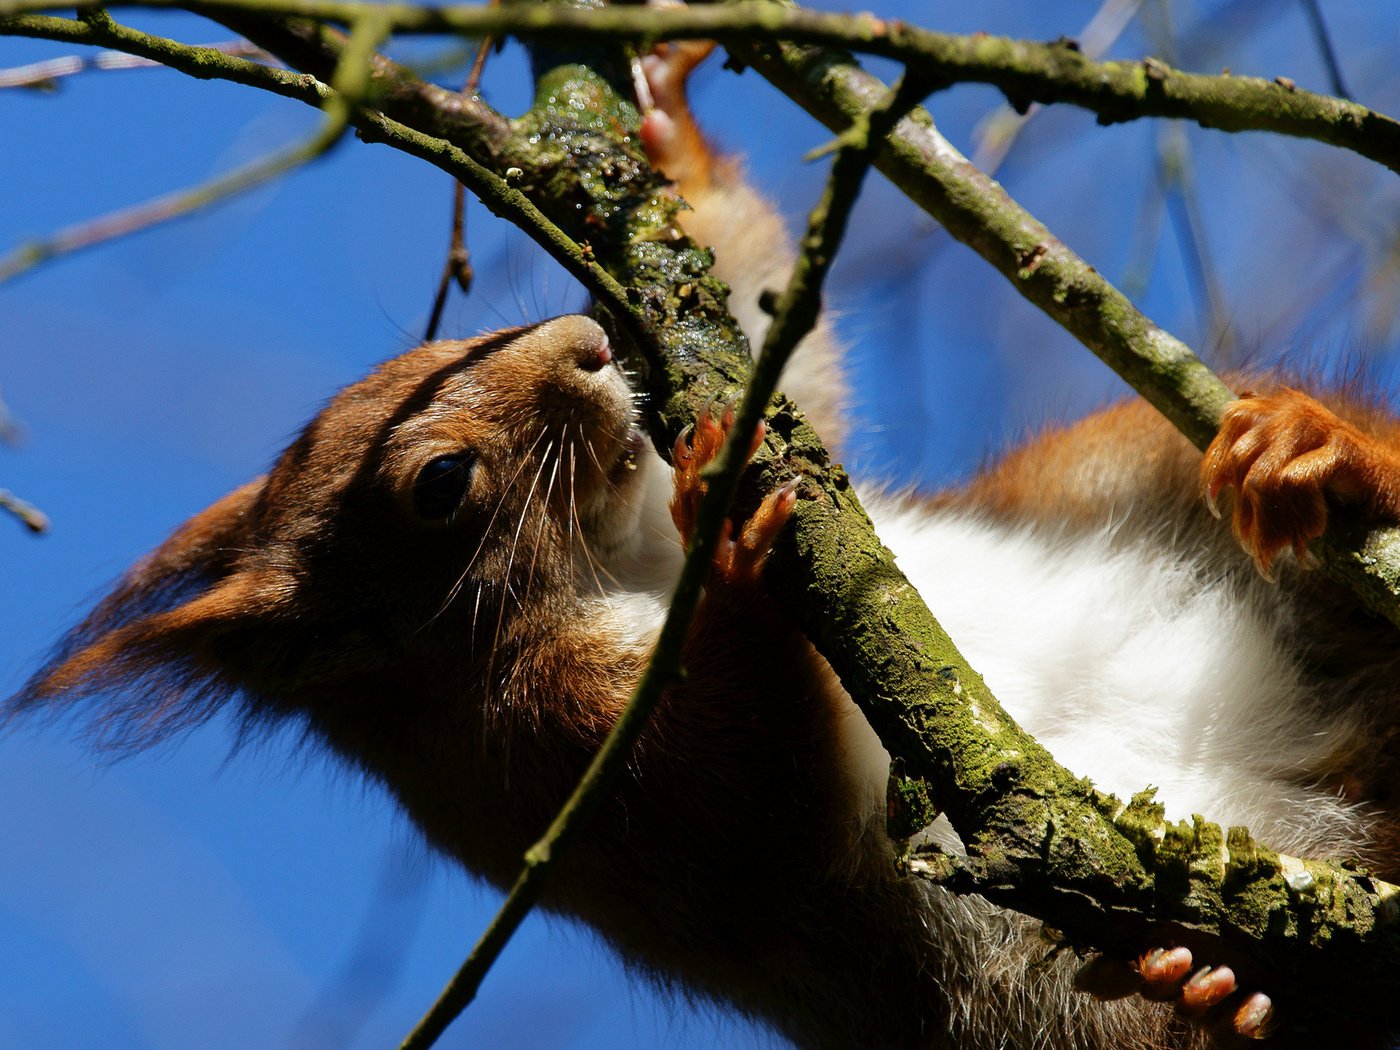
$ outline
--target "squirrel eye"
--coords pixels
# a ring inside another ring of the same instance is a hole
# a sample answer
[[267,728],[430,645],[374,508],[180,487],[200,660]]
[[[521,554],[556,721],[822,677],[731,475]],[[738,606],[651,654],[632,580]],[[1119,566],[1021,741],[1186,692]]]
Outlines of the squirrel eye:
[[464,453],[437,457],[430,461],[420,470],[413,487],[413,503],[416,513],[425,520],[439,520],[448,518],[460,505],[471,482],[476,459],[474,454]]

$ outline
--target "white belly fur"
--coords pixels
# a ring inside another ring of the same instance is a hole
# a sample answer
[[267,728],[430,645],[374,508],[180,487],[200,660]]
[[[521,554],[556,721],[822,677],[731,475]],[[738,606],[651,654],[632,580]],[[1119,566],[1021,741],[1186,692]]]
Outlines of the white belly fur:
[[[879,534],[950,636],[1010,714],[1067,768],[1124,799],[1152,784],[1173,820],[1200,814],[1223,825],[1246,825],[1274,849],[1308,856],[1352,852],[1365,838],[1365,816],[1331,792],[1298,781],[1351,727],[1309,712],[1296,660],[1281,644],[1278,626],[1287,613],[1282,602],[1257,587],[1246,598],[1235,585],[1150,545],[1116,542],[1111,528],[1068,540],[948,512],[933,514],[873,498],[868,504]],[[850,754],[865,767],[858,779],[883,790],[883,772],[869,730],[854,729]]]

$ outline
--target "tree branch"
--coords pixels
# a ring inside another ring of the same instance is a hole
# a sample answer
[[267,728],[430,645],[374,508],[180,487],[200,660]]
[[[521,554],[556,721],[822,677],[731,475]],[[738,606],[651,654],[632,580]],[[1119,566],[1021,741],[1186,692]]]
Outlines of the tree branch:
[[307,73],[271,67],[213,48],[185,44],[136,30],[108,19],[88,21],[48,16],[22,15],[0,16],[0,35],[19,36],[101,47],[145,58],[198,79],[216,79],[237,83],[301,101],[318,108],[323,104],[328,88]]
[[[449,247],[431,309],[424,337],[425,342],[433,341],[436,337],[447,301],[451,285],[454,280],[463,294],[468,295],[475,276],[465,236],[466,202],[464,185],[454,179],[452,198],[453,204]],[[479,46],[462,93],[472,95],[477,93],[488,56],[495,42],[487,37]]]
[[[1025,296],[1094,352],[1201,449],[1215,436],[1220,410],[1234,395],[1185,345],[1149,320],[1120,292],[1017,203],[997,183],[978,170],[938,133],[926,111],[919,109],[901,124],[877,159],[876,166],[956,238],[975,250]],[[745,48],[739,55],[828,127],[838,131],[882,96],[886,86],[838,54],[783,45],[773,49]],[[1339,532],[1317,540],[1309,547],[1332,576],[1353,590],[1367,605],[1400,626],[1400,529],[1382,528],[1363,536]]]
[[[430,83],[379,54],[372,59],[373,98],[375,107],[403,123],[456,144],[485,166],[492,167],[502,142],[511,135],[510,122],[477,96],[454,92]],[[210,7],[196,1],[180,5],[185,9],[214,20],[253,41],[294,68],[326,80],[334,68],[344,42],[343,33],[313,20],[280,16],[232,6]]]
[[[0,89],[22,88],[43,91],[56,90],[61,79],[88,72],[103,72],[167,68],[161,62],[118,51],[106,50],[91,56],[64,56],[0,70]],[[203,45],[209,49],[237,57],[256,58],[263,55],[260,49],[245,41],[237,40],[223,43]]]
[[[1361,105],[1299,89],[1291,80],[1194,74],[1176,70],[1159,60],[1096,62],[1083,55],[1072,42],[1038,43],[984,35],[965,36],[941,33],[870,15],[831,14],[766,2],[660,10],[623,7],[575,10],[536,3],[492,8],[464,5],[421,7],[404,4],[374,4],[364,0],[204,0],[203,9],[300,17],[347,24],[372,7],[388,19],[396,33],[460,33],[472,36],[511,34],[539,39],[570,40],[581,34],[614,40],[713,39],[728,44],[767,39],[833,46],[900,60],[945,86],[972,81],[997,86],[1015,107],[1023,110],[1033,102],[1072,104],[1094,112],[1106,124],[1147,117],[1181,118],[1224,131],[1265,131],[1312,139],[1351,150],[1400,173],[1400,123]],[[0,0],[0,15],[62,7],[58,0]],[[167,0],[144,0],[136,6],[168,6]]]
[[[380,142],[434,164],[468,186],[489,209],[528,233],[557,261],[636,332],[638,321],[625,290],[598,264],[589,251],[569,237],[509,182],[450,142],[414,129],[375,110],[360,110],[350,119],[366,142]],[[112,22],[93,24],[45,16],[22,15],[0,20],[0,32],[69,42],[94,44],[153,58],[171,68],[199,78],[227,80],[279,94],[321,108],[332,95],[332,89],[312,75],[269,67],[149,34]],[[479,147],[499,141],[510,129],[502,117],[489,115],[483,124],[476,121],[479,111],[472,109],[468,142]],[[432,89],[443,98],[434,126],[462,127],[462,109],[447,97],[453,93]],[[412,76],[380,56],[374,56],[372,77],[386,74],[398,79]],[[340,58],[344,38],[337,34],[321,53],[332,72]],[[416,92],[412,108],[432,95],[431,91]],[[23,258],[23,249],[10,257],[12,263],[36,264]],[[519,170],[512,178],[524,178]],[[160,201],[142,207],[155,208]]]
[[441,996],[402,1045],[401,1050],[421,1050],[432,1045],[475,996],[480,983],[521,921],[541,896],[545,882],[616,781],[665,690],[679,681],[684,644],[712,564],[717,544],[748,461],[749,435],[754,433],[776,391],[778,378],[797,344],[815,325],[820,311],[821,291],[873,152],[871,148],[920,97],[918,89],[900,87],[843,135],[823,197],[813,210],[791,280],[780,299],[756,366],[751,370],[735,420],[717,461],[704,472],[709,486],[699,508],[689,548],[651,659],[620,717],[548,831],[526,854],[524,867],[495,918]]

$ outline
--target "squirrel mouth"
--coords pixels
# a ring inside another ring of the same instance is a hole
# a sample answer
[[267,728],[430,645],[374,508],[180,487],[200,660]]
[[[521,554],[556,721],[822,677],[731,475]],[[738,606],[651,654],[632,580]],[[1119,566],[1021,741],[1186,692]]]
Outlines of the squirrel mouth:
[[633,426],[629,430],[621,445],[618,457],[608,474],[608,480],[615,485],[620,485],[626,482],[629,474],[633,474],[637,471],[641,456],[647,445],[646,435],[639,427]]

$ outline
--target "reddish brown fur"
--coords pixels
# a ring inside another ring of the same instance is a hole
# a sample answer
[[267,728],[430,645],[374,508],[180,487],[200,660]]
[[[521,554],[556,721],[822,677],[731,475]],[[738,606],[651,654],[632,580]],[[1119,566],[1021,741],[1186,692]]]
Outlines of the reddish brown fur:
[[[128,699],[97,718],[105,736],[142,745],[206,715],[235,693],[253,718],[302,718],[333,750],[392,791],[434,844],[498,885],[509,882],[607,732],[640,673],[648,647],[587,607],[593,595],[579,588],[569,527],[587,528],[591,498],[610,493],[604,472],[625,446],[631,417],[627,403],[595,393],[582,381],[574,347],[599,329],[577,317],[462,344],[433,344],[393,360],[335,398],[262,480],[242,488],[195,518],[136,568],[14,703],[20,709],[64,703],[121,683]],[[832,858],[851,853],[859,828],[833,825],[825,816],[840,809],[831,714],[835,686],[800,634],[749,586],[736,598],[719,586],[704,601],[686,649],[687,665],[706,669],[670,692],[632,759],[628,777],[572,856],[551,902],[596,923],[629,956],[769,1017],[782,1013],[758,977],[828,958],[870,921],[859,909],[833,922],[826,903],[792,889],[825,880]],[[448,524],[425,524],[412,517],[412,481],[425,461],[465,447],[480,454],[464,509]],[[571,476],[533,503],[524,492],[556,466]],[[573,454],[542,452],[568,426]],[[811,1018],[779,1017],[796,1031],[824,1022]],[[707,429],[698,462],[715,451]],[[761,533],[770,539],[785,511]],[[842,968],[829,958],[832,983]]]
[[1218,435],[1201,462],[1201,485],[1212,508],[1223,489],[1234,489],[1232,524],[1236,535],[1266,574],[1278,552],[1290,548],[1300,558],[1306,555],[1307,544],[1324,533],[1331,505],[1353,507],[1371,520],[1400,520],[1400,423],[1378,412],[1370,415],[1371,434],[1347,422],[1303,392],[1285,387],[1268,396],[1249,395],[1227,407]]

